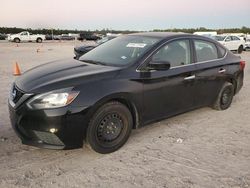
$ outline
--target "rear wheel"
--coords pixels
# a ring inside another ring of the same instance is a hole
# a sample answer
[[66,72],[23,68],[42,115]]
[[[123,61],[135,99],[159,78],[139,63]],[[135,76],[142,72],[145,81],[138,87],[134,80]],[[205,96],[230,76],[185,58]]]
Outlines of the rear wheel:
[[241,54],[243,50],[244,50],[242,45],[240,46],[239,47],[237,51],[240,55]]
[[109,153],[113,152],[117,150],[124,145],[128,138],[131,132],[133,125],[133,121],[131,113],[128,108],[124,105],[118,102],[110,102],[105,104],[96,111],[91,120],[88,127],[86,139],[92,149],[99,153]]
[[232,83],[226,82],[222,87],[216,100],[212,107],[217,110],[225,110],[231,106],[229,105],[231,105],[234,94],[234,87]]
[[42,39],[41,38],[37,38],[36,42],[39,43],[43,42],[42,41]]

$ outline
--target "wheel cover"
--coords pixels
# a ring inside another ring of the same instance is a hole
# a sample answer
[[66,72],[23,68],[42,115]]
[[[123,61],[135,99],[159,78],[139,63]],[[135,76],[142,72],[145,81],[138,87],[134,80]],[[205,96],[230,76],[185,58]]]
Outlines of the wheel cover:
[[105,115],[97,127],[97,137],[98,141],[104,143],[111,142],[117,139],[120,135],[124,126],[123,121],[121,117],[118,113],[113,113]]

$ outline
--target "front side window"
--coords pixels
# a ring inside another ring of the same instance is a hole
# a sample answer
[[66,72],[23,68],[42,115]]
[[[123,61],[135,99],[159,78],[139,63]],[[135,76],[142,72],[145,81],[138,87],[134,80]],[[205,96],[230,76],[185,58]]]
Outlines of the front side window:
[[227,42],[231,41],[233,39],[231,38],[233,37],[229,36],[224,40]]
[[190,48],[189,40],[178,40],[169,43],[164,46],[152,56],[152,61],[163,61],[168,62],[170,63],[170,67],[175,67],[189,64],[191,63]]
[[211,43],[211,42],[199,40],[196,40],[194,41],[196,54],[197,58],[197,62],[207,61],[209,60],[213,60],[218,58],[218,54],[217,49],[215,45],[216,44]]
[[225,41],[223,40],[227,37],[226,36],[216,35],[218,36],[213,36],[212,38],[217,41]]
[[22,35],[28,35],[28,33],[27,32],[23,32],[23,33],[20,34]]

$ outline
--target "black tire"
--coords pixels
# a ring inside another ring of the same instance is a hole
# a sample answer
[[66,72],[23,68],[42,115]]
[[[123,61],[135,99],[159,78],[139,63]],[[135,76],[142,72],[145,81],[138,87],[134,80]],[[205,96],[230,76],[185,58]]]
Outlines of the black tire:
[[96,152],[104,154],[113,152],[117,150],[125,144],[128,139],[132,129],[133,125],[133,121],[131,113],[128,108],[124,105],[116,101],[112,101],[105,104],[98,109],[93,116],[90,121],[87,131],[86,141],[91,147]]
[[42,41],[42,39],[41,38],[37,38],[36,42],[39,43],[43,42]]
[[240,54],[241,54],[244,49],[242,45],[240,45],[237,51],[239,55]]
[[15,38],[14,41],[16,43],[20,43],[20,39],[19,38]]
[[230,107],[231,104],[233,99],[234,93],[234,87],[232,83],[226,82],[222,87],[215,102],[212,107],[214,108],[212,109],[221,110],[225,110]]

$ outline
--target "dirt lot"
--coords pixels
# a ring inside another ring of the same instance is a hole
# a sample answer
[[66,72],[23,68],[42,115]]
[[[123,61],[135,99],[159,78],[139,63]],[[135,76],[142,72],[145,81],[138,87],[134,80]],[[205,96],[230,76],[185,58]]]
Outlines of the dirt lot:
[[[7,101],[10,85],[14,79],[12,75],[12,64],[16,61],[20,64],[22,71],[43,63],[57,59],[73,57],[73,46],[81,43],[67,42],[45,43],[41,44],[31,43],[19,44],[18,48],[15,43],[0,42],[0,49],[0,174],[0,187],[100,187],[218,187],[250,187],[250,79],[250,67],[246,65],[244,86],[239,94],[235,96],[231,108],[225,111],[216,111],[209,108],[203,108],[168,119],[134,131],[125,146],[115,153],[104,155],[98,154],[86,147],[77,150],[61,151],[41,149],[22,145],[12,129],[8,117]],[[241,56],[250,64],[250,52],[245,52]]]

